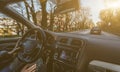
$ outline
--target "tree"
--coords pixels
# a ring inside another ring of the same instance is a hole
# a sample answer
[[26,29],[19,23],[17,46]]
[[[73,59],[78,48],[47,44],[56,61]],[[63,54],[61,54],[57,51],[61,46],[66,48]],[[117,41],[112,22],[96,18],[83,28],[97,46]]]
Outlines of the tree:
[[72,21],[73,22],[77,22],[79,24],[79,28],[84,29],[86,25],[87,24],[88,24],[89,19],[90,21],[90,12],[89,14],[90,10],[90,9],[85,7],[81,7],[81,9],[72,13],[72,18],[73,16]]
[[28,2],[27,4],[26,0],[24,0],[25,8],[26,8],[26,12],[28,20],[30,20],[30,13],[28,7]]
[[51,8],[50,15],[50,26],[49,26],[51,31],[53,31],[53,27],[54,19],[54,15],[55,7],[57,6],[53,6],[52,2],[49,1],[50,7]]
[[32,5],[28,4],[26,0],[24,0],[24,2],[26,9],[27,17],[30,21],[30,16],[32,16],[32,22],[33,20],[34,24],[37,24],[36,12],[35,11],[34,2],[35,1],[31,0],[31,4]]
[[99,23],[101,23],[100,27],[105,31],[107,31],[115,34],[119,34],[120,36],[120,8],[114,9],[109,9],[111,8],[107,9],[101,10],[100,15],[101,22]]
[[107,24],[111,22],[114,15],[114,11],[111,9],[105,9],[101,11],[100,14],[100,19],[106,23]]
[[42,20],[41,25],[43,29],[47,29],[47,13],[46,8],[47,0],[39,0],[42,8]]

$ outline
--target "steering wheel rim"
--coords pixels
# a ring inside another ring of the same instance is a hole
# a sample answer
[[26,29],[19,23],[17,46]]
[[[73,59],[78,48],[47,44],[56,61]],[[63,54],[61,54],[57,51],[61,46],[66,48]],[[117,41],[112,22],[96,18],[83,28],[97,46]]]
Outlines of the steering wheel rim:
[[[28,35],[30,34],[32,31],[37,31],[37,33],[41,35],[41,39],[42,39],[42,41],[40,45],[41,45],[37,54],[35,54],[34,58],[32,60],[28,60],[22,56],[22,51],[19,52],[17,57],[18,57],[19,60],[26,63],[30,63],[33,62],[38,59],[37,58],[40,56],[43,50],[43,47],[46,39],[46,35],[45,35],[45,32],[43,30],[39,28],[33,28],[29,30],[23,36],[18,42],[16,46],[16,48],[19,47],[24,41]],[[38,42],[40,39],[38,39]],[[39,37],[38,37],[39,38]]]

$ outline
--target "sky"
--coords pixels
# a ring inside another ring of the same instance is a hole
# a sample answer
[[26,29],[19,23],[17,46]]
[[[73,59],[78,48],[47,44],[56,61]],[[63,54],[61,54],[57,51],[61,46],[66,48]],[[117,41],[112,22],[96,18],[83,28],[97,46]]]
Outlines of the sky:
[[104,0],[81,0],[81,6],[87,7],[91,9],[90,10],[91,17],[94,23],[95,23],[100,20],[99,17],[100,10],[101,10],[105,8],[105,5]]

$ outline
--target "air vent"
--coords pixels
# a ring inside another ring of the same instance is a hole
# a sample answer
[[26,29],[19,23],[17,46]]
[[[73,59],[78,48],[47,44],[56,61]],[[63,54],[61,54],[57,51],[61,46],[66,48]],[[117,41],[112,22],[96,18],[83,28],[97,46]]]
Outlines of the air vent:
[[73,39],[71,43],[71,45],[80,46],[81,46],[83,42],[82,41],[82,40]]
[[59,42],[62,43],[67,43],[68,42],[68,38],[61,38]]

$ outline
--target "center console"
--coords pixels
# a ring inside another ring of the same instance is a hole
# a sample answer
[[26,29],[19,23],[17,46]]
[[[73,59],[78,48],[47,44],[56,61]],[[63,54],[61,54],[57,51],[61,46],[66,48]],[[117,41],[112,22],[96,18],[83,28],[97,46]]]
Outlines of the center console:
[[80,54],[82,48],[84,44],[84,41],[80,39],[70,38],[65,37],[61,37],[58,41],[57,43],[55,57],[55,62],[56,66],[55,66],[56,68],[58,64],[60,70],[63,70],[59,72],[65,72],[69,70],[69,72],[73,72],[75,70],[77,62],[78,62],[78,58]]

